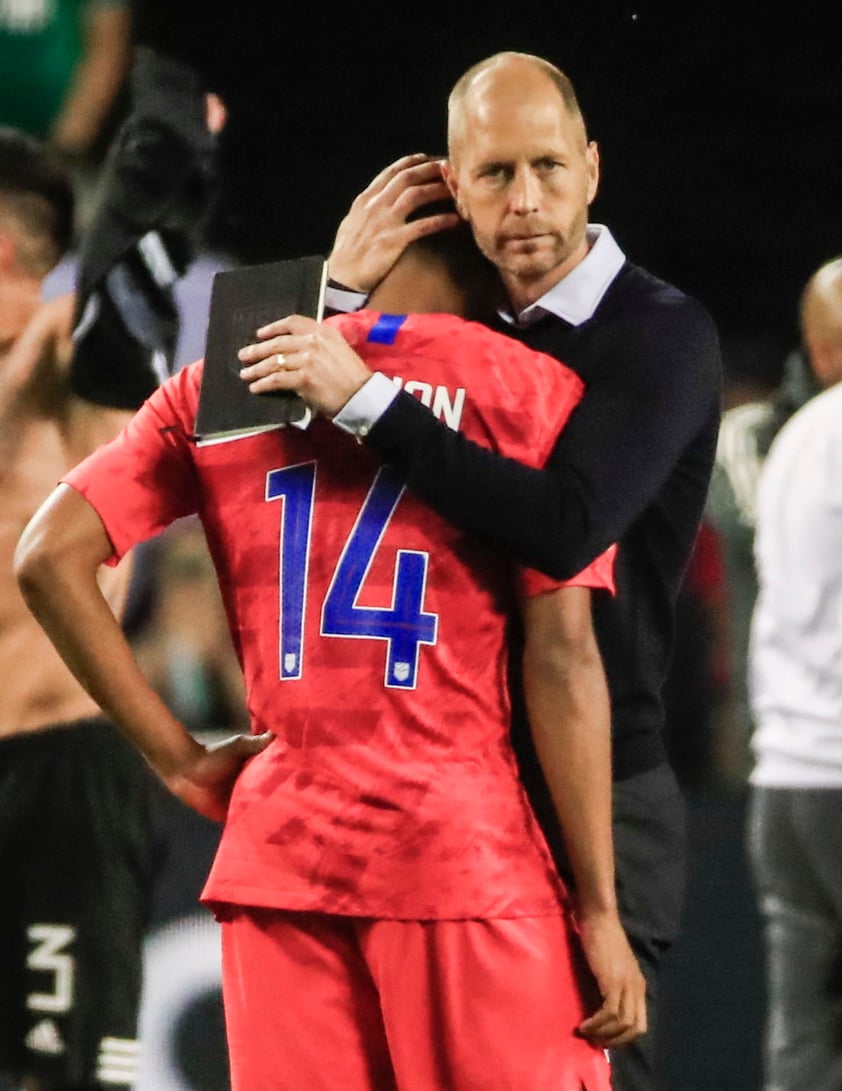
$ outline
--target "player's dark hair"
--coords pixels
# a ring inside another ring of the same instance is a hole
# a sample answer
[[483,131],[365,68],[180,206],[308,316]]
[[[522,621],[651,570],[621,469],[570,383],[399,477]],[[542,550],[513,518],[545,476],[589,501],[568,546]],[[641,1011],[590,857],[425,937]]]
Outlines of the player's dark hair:
[[56,154],[40,140],[11,126],[0,126],[0,198],[18,213],[34,234],[41,234],[49,240],[55,252],[55,262],[70,248],[74,234],[74,194],[70,175]]
[[[420,238],[413,243],[413,248],[433,254],[445,263],[454,281],[461,285],[476,284],[478,288],[488,288],[497,283],[494,266],[481,252],[477,246],[469,225],[461,220],[456,226]],[[443,213],[456,213],[456,206],[452,198],[444,198],[438,201],[427,203],[407,216],[408,222]]]

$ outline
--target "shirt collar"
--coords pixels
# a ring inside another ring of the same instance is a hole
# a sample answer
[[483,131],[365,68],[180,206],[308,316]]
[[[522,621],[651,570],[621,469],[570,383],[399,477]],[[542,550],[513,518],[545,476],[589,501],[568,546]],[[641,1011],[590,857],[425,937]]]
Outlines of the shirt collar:
[[582,324],[592,316],[608,288],[625,262],[625,255],[606,226],[601,224],[589,224],[586,233],[590,248],[584,259],[534,303],[515,316],[510,306],[500,307],[499,316],[510,325],[526,326],[535,322],[546,314],[552,314],[575,326]]

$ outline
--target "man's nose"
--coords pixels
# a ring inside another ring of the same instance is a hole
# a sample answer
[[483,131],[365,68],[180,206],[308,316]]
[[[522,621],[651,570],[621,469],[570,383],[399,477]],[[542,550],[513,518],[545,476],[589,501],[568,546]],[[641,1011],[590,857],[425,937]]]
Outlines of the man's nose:
[[534,172],[529,166],[519,166],[512,180],[509,197],[511,212],[522,215],[537,211],[540,206],[540,182]]

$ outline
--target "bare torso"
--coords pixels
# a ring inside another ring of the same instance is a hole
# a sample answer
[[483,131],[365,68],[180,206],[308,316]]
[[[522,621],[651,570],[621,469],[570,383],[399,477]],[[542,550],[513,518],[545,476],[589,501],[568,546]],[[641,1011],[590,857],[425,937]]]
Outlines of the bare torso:
[[[131,415],[124,411],[103,409],[74,396],[66,386],[71,308],[68,299],[46,305],[11,349],[0,358],[0,518],[0,738],[97,714],[97,707],[77,683],[23,601],[13,571],[13,555],[19,537],[29,519],[68,469],[117,433]],[[127,559],[115,568],[103,572],[102,585],[115,613],[121,614],[128,589],[130,566]]]

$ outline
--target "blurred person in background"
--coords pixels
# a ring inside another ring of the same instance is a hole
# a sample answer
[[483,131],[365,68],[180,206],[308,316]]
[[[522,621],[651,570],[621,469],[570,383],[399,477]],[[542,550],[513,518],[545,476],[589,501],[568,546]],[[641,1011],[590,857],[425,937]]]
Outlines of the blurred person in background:
[[0,124],[13,126],[43,140],[64,157],[73,177],[76,199],[76,221],[74,227],[77,237],[86,227],[93,212],[96,187],[103,158],[125,106],[123,95],[130,69],[132,42],[132,0],[5,0],[0,7]]
[[750,625],[758,590],[754,551],[757,488],[760,473],[772,441],[789,418],[819,392],[836,382],[842,373],[842,263],[834,257],[817,268],[806,283],[798,305],[799,343],[785,359],[783,376],[777,387],[767,396],[730,408],[723,416],[705,516],[717,534],[722,555],[727,593],[727,695],[720,704],[715,757],[721,783],[743,792],[753,760],[751,742],[754,720],[748,693],[748,649]]
[[754,724],[751,745],[754,761],[749,778],[749,847],[764,933],[767,968],[767,1002],[764,1088],[773,1091],[834,1091],[842,1085],[842,978],[839,971],[842,942],[842,612],[842,257],[824,264],[809,281],[800,310],[805,350],[822,391],[790,416],[770,444],[753,500],[756,525],[755,552],[759,591],[751,625],[749,645],[749,695]]
[[[25,606],[12,572],[12,555],[22,528],[64,472],[115,434],[165,375],[178,330],[171,288],[194,254],[202,211],[214,190],[212,131],[225,120],[221,105],[208,95],[196,72],[140,48],[133,65],[131,110],[110,151],[101,204],[82,245],[77,291],[44,302],[42,282],[73,240],[73,187],[66,167],[49,144],[15,128],[0,128],[0,496],[0,664],[4,681],[0,701],[0,931],[0,1087],[44,1091],[131,1086],[137,1061],[136,1025],[141,984],[142,942],[156,856],[154,812],[158,783],[65,667]],[[125,564],[102,580],[114,615],[121,616],[131,568]]]
[[232,646],[218,582],[200,523],[191,518],[175,523],[150,545],[144,554],[150,598],[148,614],[129,636],[136,658],[150,684],[192,733],[248,729],[248,720],[242,674]]

